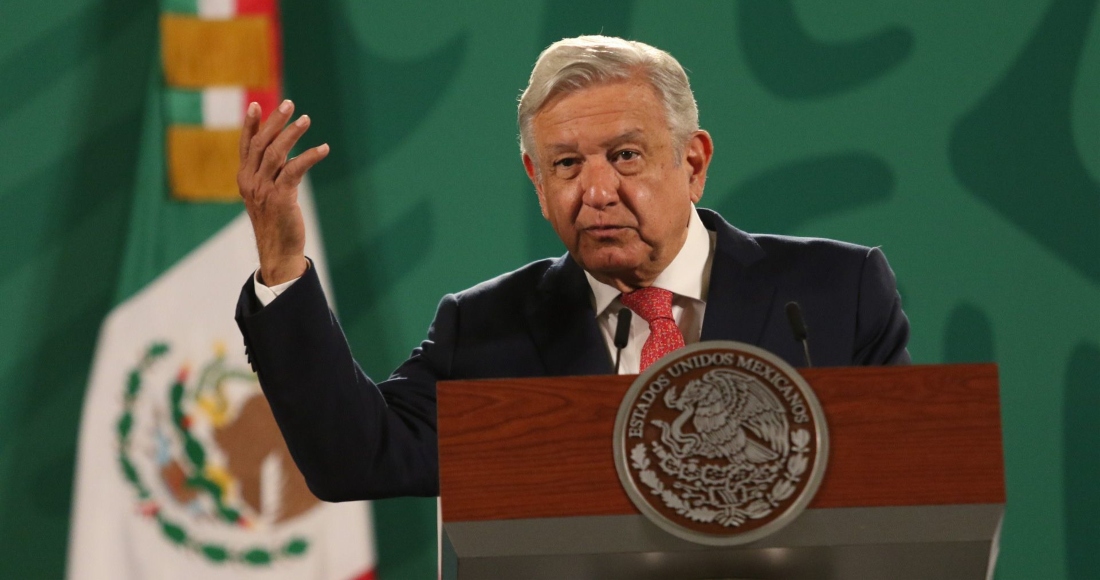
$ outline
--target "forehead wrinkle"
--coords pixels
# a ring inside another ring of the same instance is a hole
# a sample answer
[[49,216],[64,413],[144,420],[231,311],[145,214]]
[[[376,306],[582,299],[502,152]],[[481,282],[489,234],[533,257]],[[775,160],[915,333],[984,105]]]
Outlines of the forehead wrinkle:
[[575,139],[574,141],[562,142],[551,144],[545,147],[545,152],[554,155],[561,153],[572,152],[577,150],[577,145]]
[[[644,141],[645,131],[639,127],[634,129],[630,129],[601,141],[598,145],[601,149],[610,149],[626,142],[637,142]],[[575,151],[579,148],[576,139],[551,144],[547,147],[547,151],[552,154]]]
[[[635,108],[629,100],[618,99],[610,100],[598,100],[583,92],[567,94],[546,104],[532,119],[536,120],[541,117],[552,125],[557,125],[598,116],[615,115],[632,112]],[[569,110],[567,114],[561,111],[560,106],[567,101],[575,103],[581,102],[587,110],[583,111]]]
[[634,128],[626,131],[603,141],[599,144],[602,148],[609,149],[625,142],[639,142],[644,140],[645,132],[643,128]]
[[[531,128],[537,150],[547,155],[576,152],[592,143],[601,148],[609,148],[626,141],[635,140],[644,141],[649,134],[646,128],[650,121],[665,123],[666,119],[661,115],[660,119],[650,119],[652,112],[636,106],[638,101],[656,100],[657,96],[650,85],[642,83],[624,83],[630,94],[625,98],[621,96],[594,98],[593,90],[603,92],[621,83],[612,83],[608,85],[600,85],[574,93],[566,93],[550,100],[532,117]],[[572,103],[564,109],[560,107],[567,102]],[[638,89],[645,90],[644,94],[638,95]],[[589,139],[600,139],[596,143]]]

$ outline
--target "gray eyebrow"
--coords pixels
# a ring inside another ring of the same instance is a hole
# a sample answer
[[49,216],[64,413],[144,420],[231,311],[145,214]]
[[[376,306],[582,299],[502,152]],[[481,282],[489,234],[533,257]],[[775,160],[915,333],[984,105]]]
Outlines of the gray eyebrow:
[[[624,142],[640,140],[644,136],[644,132],[640,129],[633,129],[610,138],[599,144],[604,148],[610,148]],[[576,149],[575,143],[560,143],[549,146],[549,154],[572,151]]]
[[602,142],[601,145],[606,148],[610,148],[618,144],[629,141],[635,141],[639,140],[644,136],[644,132],[640,129],[634,129]]

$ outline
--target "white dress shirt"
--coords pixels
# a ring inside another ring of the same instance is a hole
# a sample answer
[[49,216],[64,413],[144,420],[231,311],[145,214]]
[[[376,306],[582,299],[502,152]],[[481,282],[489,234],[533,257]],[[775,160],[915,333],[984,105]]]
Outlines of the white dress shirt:
[[255,293],[262,306],[267,306],[295,282],[301,277],[295,278],[289,281],[269,287],[263,284],[259,279],[260,270],[258,268],[254,275],[254,287]]
[[[716,236],[705,228],[697,213],[692,210],[687,237],[683,247],[671,263],[657,278],[652,285],[673,292],[673,316],[683,335],[686,345],[700,341]],[[619,311],[624,307],[619,299],[620,291],[595,279],[592,275],[585,272],[592,291],[592,298],[599,326],[613,362],[617,351],[614,345],[614,335],[618,320]],[[633,316],[628,341],[621,354],[619,374],[636,374],[640,372],[641,350],[650,333],[649,324],[639,316]]]
[[[671,263],[654,281],[653,286],[671,291],[673,295],[673,315],[688,345],[700,340],[716,236],[707,230],[693,207],[685,244]],[[599,281],[586,272],[597,321],[612,360],[615,360],[614,332],[617,325],[619,311],[624,307],[619,300],[620,291]],[[633,316],[628,342],[621,355],[619,374],[639,374],[642,347],[650,332],[648,324],[639,316]],[[258,269],[254,276],[255,294],[263,306],[267,306],[280,294],[298,280],[296,279],[270,287],[261,284]]]

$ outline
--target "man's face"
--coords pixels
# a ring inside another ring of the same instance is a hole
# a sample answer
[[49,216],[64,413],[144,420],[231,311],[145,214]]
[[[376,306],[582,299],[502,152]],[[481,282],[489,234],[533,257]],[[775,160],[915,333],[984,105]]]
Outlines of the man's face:
[[523,157],[527,172],[535,186],[544,218],[548,219],[574,259],[597,279],[625,291],[649,285],[671,262],[684,244],[693,203],[701,198],[712,147],[709,135],[702,130],[693,134],[679,155],[666,119],[664,107],[652,86],[642,78],[597,85],[551,99],[531,120],[536,151]]

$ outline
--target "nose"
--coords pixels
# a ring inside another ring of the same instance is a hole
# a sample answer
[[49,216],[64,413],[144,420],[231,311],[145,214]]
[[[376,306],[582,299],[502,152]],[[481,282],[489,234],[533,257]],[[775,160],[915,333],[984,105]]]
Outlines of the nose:
[[619,201],[618,192],[620,184],[620,177],[615,169],[607,159],[600,157],[584,162],[580,177],[580,184],[583,189],[583,203],[595,209],[602,209],[615,204]]

